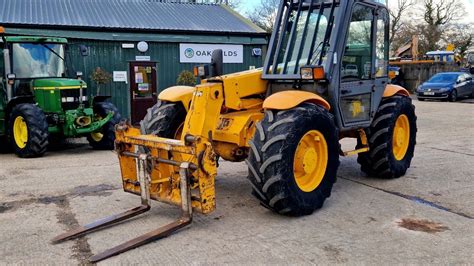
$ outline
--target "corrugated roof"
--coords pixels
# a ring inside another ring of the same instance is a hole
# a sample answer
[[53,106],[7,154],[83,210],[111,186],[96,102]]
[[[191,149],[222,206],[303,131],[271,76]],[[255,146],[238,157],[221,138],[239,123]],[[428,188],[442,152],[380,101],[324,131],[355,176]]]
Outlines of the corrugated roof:
[[134,0],[0,0],[0,25],[8,26],[9,24],[24,25],[61,26],[93,28],[148,30],[194,31],[244,33],[262,33],[263,31],[226,7],[219,5],[176,3],[164,3]]

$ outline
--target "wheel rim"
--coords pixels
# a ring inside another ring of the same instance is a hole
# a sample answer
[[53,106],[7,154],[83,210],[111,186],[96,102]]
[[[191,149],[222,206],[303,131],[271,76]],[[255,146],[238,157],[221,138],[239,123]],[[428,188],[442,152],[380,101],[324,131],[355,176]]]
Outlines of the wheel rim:
[[325,174],[328,161],[328,150],[327,143],[323,134],[316,130],[311,130],[304,135],[298,144],[295,153],[293,168],[295,180],[298,187],[305,192],[311,192],[319,186],[323,179]]
[[394,128],[392,144],[392,148],[395,159],[399,161],[404,158],[408,149],[410,138],[410,127],[409,120],[407,116],[403,114],[398,117],[395,124]]
[[90,135],[92,139],[96,142],[100,142],[103,138],[104,135],[102,133],[98,132],[93,132],[95,133],[91,133]]
[[[103,138],[104,137],[103,133],[99,132],[94,132],[90,134],[91,138],[96,142],[100,142]],[[96,120],[99,121],[103,119],[101,115],[96,114],[95,117],[96,115]]]
[[14,122],[13,129],[13,131],[14,139],[17,146],[21,149],[25,148],[28,140],[28,128],[26,123],[23,117],[21,116],[17,116]]

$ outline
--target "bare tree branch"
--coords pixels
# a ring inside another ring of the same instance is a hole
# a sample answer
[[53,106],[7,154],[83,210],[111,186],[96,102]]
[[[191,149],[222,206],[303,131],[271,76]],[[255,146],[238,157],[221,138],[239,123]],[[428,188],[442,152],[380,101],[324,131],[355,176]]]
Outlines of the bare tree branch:
[[409,9],[415,5],[415,1],[413,0],[398,0],[397,7],[389,10],[389,12],[391,20],[391,25],[390,42],[392,42],[395,37],[395,36],[400,29],[404,26],[404,21],[403,19]]
[[276,18],[277,11],[280,1],[278,0],[262,0],[260,5],[256,7],[253,11],[246,15],[252,22],[263,29],[268,32],[272,32]]

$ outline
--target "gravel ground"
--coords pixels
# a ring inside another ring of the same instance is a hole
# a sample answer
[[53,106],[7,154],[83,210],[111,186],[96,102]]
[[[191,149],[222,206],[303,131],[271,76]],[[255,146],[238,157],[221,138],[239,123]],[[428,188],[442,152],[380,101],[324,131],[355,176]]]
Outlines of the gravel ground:
[[[467,103],[424,102],[415,101],[418,118],[418,143],[412,165],[406,176],[395,180],[381,180],[365,177],[360,171],[355,157],[343,158],[333,193],[322,209],[309,216],[298,218],[292,218],[275,215],[264,208],[250,195],[251,187],[246,179],[247,169],[243,163],[221,163],[217,182],[217,210],[208,216],[196,214],[192,226],[166,238],[105,261],[100,264],[335,264],[396,264],[470,264],[474,261],[474,105]],[[50,244],[50,239],[68,229],[138,205],[140,198],[123,192],[120,186],[120,173],[116,156],[111,152],[93,151],[82,141],[65,145],[64,149],[48,153],[45,157],[37,159],[19,159],[11,154],[0,154],[0,264],[85,264],[90,256],[171,221],[179,215],[177,208],[154,202],[152,210],[143,216],[77,240],[57,245]],[[342,147],[351,148],[354,142],[345,140]]]

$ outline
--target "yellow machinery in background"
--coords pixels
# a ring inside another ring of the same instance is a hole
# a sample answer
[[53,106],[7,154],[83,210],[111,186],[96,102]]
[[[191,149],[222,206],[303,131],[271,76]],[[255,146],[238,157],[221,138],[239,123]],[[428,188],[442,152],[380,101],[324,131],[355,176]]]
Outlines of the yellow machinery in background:
[[[357,0],[345,1],[305,0],[301,1],[283,0],[279,9],[276,22],[278,26],[272,35],[263,68],[223,76],[223,53],[219,50],[214,51],[211,65],[197,67],[195,73],[202,81],[195,87],[173,87],[161,92],[157,105],[149,109],[138,130],[125,123],[116,126],[116,150],[119,158],[124,190],[141,196],[142,205],[129,211],[103,219],[59,236],[52,241],[56,243],[75,238],[150,210],[150,199],[181,206],[182,214],[178,220],[92,257],[90,262],[96,262],[168,235],[191,223],[193,210],[205,214],[212,212],[216,207],[215,181],[219,158],[229,161],[246,161],[249,171],[248,177],[253,193],[263,206],[277,213],[292,216],[308,215],[319,209],[330,195],[336,177],[340,156],[357,155],[362,170],[368,174],[382,178],[396,178],[405,174],[413,156],[416,137],[416,115],[407,91],[401,87],[388,84],[388,10],[378,1]],[[339,140],[346,137],[358,139],[358,143],[354,150],[344,151],[340,149]]]

